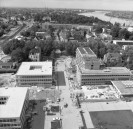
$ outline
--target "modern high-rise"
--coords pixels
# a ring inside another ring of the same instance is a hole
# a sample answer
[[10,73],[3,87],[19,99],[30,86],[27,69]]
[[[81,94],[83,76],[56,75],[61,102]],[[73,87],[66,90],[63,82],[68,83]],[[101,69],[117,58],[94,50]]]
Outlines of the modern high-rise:
[[23,62],[20,67],[16,75],[16,78],[17,86],[23,87],[36,86],[47,87],[52,86],[52,63],[51,61],[48,61],[44,62]]
[[77,47],[76,54],[77,72],[76,74],[78,83],[80,85],[85,85],[108,84],[112,82],[110,81],[117,80],[130,80],[132,76],[132,74],[130,70],[129,70],[125,67],[109,67],[105,68],[101,67],[103,66],[101,62],[97,57],[93,51],[89,48],[85,47],[79,47],[78,49]]
[[27,106],[28,108],[28,103],[29,97],[28,88],[24,87],[11,87],[9,88],[0,88],[0,129],[23,129],[24,124],[25,120],[25,113]]

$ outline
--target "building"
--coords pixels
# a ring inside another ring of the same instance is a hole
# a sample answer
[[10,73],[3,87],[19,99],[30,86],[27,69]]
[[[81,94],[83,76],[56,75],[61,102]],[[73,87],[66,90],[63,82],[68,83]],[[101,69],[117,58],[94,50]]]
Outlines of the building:
[[113,53],[107,52],[109,53],[105,54],[103,60],[105,63],[110,62],[121,62],[122,60],[120,53]]
[[112,82],[110,81],[117,80],[130,80],[132,76],[132,73],[127,68],[123,67],[108,67],[105,69],[97,70],[93,70],[81,68],[77,67],[77,80],[79,85],[89,85],[104,84],[109,84]]
[[48,62],[23,62],[20,67],[17,73],[16,74],[16,78],[17,86],[38,86],[47,87],[52,86],[52,62],[48,61],[50,62],[46,61]]
[[128,81],[130,80],[126,81],[111,81],[112,84],[120,96],[133,96],[133,81]]
[[25,120],[25,112],[28,105],[28,88],[12,87],[14,88],[0,88],[0,129],[23,129],[24,124]]
[[41,48],[36,46],[36,47],[29,52],[29,59],[31,59],[33,61],[40,61],[41,59]]
[[5,62],[0,62],[0,69],[5,69],[5,70],[9,69],[13,69],[15,65],[15,63],[11,62],[3,63]]
[[108,41],[112,41],[112,36],[108,34],[104,33],[101,33],[100,36],[103,40]]
[[128,46],[133,46],[133,41],[131,40],[113,40],[113,43],[119,45],[122,49],[126,50],[124,49]]
[[129,32],[133,32],[133,26],[128,27],[127,29]]
[[96,70],[100,69],[101,62],[97,58],[96,54],[89,48],[88,47],[82,48],[84,47],[78,47],[76,51],[76,61],[78,65],[80,68],[89,69],[96,69],[94,70],[98,69]]
[[102,62],[101,62],[90,48],[86,48],[81,47],[77,48],[76,53],[77,70],[76,77],[77,75],[77,80],[79,85],[89,85],[104,84],[108,84],[112,83],[109,81],[118,80],[130,80],[132,76],[132,74],[130,70],[129,70],[125,67],[110,67],[104,68]]

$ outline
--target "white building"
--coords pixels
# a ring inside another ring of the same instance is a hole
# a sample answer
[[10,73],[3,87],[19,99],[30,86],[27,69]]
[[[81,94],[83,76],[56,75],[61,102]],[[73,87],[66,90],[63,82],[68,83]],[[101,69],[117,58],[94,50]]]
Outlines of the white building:
[[79,47],[78,49],[77,47],[76,54],[77,72],[76,74],[78,83],[80,85],[92,85],[99,84],[97,85],[103,84],[107,84],[112,83],[109,81],[118,80],[130,80],[132,78],[132,74],[130,70],[129,70],[125,67],[112,67],[104,68],[102,63],[97,57],[93,51],[89,48],[85,47]]
[[23,127],[25,120],[25,111],[28,105],[28,96],[29,98],[28,92],[28,88],[24,87],[26,88],[18,87],[20,88],[16,87],[12,87],[14,88],[0,88],[0,129],[23,129]]
[[48,62],[23,62],[20,67],[16,75],[16,78],[17,86],[40,86],[47,87],[52,86],[52,62],[50,61]]
[[77,65],[77,80],[79,85],[96,85],[105,84],[109,84],[112,82],[110,81],[126,80],[130,80],[132,77],[132,73],[125,67],[109,67],[105,69],[96,70],[92,70],[88,69],[80,68]]

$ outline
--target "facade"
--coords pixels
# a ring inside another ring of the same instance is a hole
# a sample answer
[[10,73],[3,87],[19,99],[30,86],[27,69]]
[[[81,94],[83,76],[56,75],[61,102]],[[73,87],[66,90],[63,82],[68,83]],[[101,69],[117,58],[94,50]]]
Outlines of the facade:
[[24,86],[40,86],[47,87],[52,86],[52,62],[48,61],[50,62],[46,61],[48,62],[23,62],[20,67],[16,75],[16,78],[17,86],[23,87]]
[[108,84],[112,83],[109,81],[118,80],[130,80],[132,78],[132,74],[131,71],[124,67],[112,67],[102,68],[102,64],[101,62],[90,48],[84,48],[80,47],[79,49],[78,47],[76,51],[77,73],[76,73],[78,84],[82,86],[83,85],[89,85],[104,84]]
[[115,80],[113,81],[117,80],[115,81],[120,80],[130,80],[132,78],[132,74],[131,73],[127,68],[123,67],[109,67],[105,69],[101,70],[92,70],[81,68],[80,69],[77,65],[77,80],[79,85],[89,85],[104,84],[110,84],[111,82],[111,81]]
[[13,62],[9,62],[5,63],[4,62],[0,62],[0,69],[4,69],[2,70],[6,69],[5,70],[9,69],[13,69],[14,65],[14,63]]
[[28,106],[28,96],[29,98],[28,92],[28,88],[12,87],[14,88],[0,88],[0,129],[23,129],[24,124],[25,120],[25,113],[26,109]]
[[76,51],[76,61],[78,65],[80,68],[89,69],[96,69],[94,70],[98,69],[96,70],[100,69],[101,62],[100,62],[98,58],[97,60],[97,57],[93,51],[89,48],[88,47],[84,48],[82,47],[78,47]]
[[41,48],[37,47],[36,47],[30,51],[29,55],[29,59],[31,59],[33,61],[38,61],[38,63],[41,59]]

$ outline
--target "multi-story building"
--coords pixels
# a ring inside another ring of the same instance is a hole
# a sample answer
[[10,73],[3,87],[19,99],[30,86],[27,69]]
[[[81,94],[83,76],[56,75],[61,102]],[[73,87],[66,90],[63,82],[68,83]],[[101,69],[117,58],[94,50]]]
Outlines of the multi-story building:
[[130,75],[132,75],[130,71],[131,70],[126,69],[128,68],[122,67],[109,67],[105,69],[99,70],[93,70],[81,68],[80,69],[77,65],[77,80],[79,85],[88,85],[103,84],[109,84],[112,82],[110,81],[117,80],[130,80],[132,76]]
[[15,87],[13,88],[0,88],[0,129],[23,129],[24,124],[25,120],[25,113],[27,106],[28,108],[28,103],[29,97],[28,88],[20,87]]
[[29,58],[33,61],[40,61],[41,59],[41,48],[37,47],[35,47],[35,48],[31,50],[29,54]]
[[78,47],[76,51],[76,61],[78,65],[80,68],[89,69],[96,69],[94,70],[98,69],[96,70],[100,69],[101,64],[102,65],[99,59],[97,59],[97,57],[95,53],[88,47],[82,48],[84,47]]
[[112,82],[110,81],[117,80],[130,80],[132,76],[132,75],[131,71],[124,67],[115,67],[101,68],[102,64],[101,62],[90,48],[85,48],[79,47],[81,48],[77,48],[76,52],[77,70],[76,77],[77,75],[77,80],[79,85],[84,85],[107,84]]
[[23,62],[20,67],[16,75],[16,78],[17,86],[40,86],[47,87],[52,86],[52,63],[51,61],[47,61],[45,62]]

